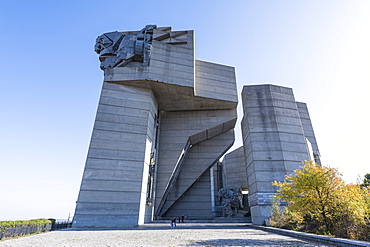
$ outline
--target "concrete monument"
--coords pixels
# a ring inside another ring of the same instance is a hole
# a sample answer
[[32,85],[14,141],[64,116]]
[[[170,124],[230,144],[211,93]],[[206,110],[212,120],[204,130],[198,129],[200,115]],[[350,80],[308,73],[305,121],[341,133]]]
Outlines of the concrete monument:
[[261,224],[270,216],[271,198],[276,191],[271,183],[275,180],[282,181],[284,176],[299,168],[303,160],[315,159],[319,163],[318,148],[306,105],[295,101],[292,89],[273,85],[245,85],[242,93],[244,116],[242,122],[243,146],[226,155],[222,162],[220,160],[234,143],[234,129],[237,117],[236,108],[238,102],[234,67],[227,66],[194,59],[194,36],[192,30],[172,31],[171,27],[158,27],[154,25],[148,25],[139,31],[115,32],[105,33],[96,39],[95,50],[99,55],[100,67],[104,72],[104,80],[73,221],[73,227],[117,227],[134,226],[155,220],[170,219],[179,215],[186,215],[188,219],[212,219],[216,217],[243,217],[251,214],[253,224]]
[[190,219],[212,219],[212,205],[210,169],[228,150],[233,144],[236,119],[237,93],[234,67],[194,60],[194,40],[193,31],[174,31],[169,27],[159,27],[149,25],[139,31],[105,33],[97,38],[95,50],[99,55],[101,69],[104,70],[104,80],[90,144],[73,221],[73,227],[115,227],[134,226],[157,219],[167,219],[180,215],[185,215]]
[[[303,160],[314,160],[320,164],[318,147],[313,130],[307,107],[305,103],[296,102],[291,88],[273,85],[248,85],[243,88],[242,95],[244,115],[241,123],[242,127],[243,147],[240,148],[226,155],[224,160],[225,166],[234,167],[238,169],[238,174],[248,174],[244,178],[244,185],[248,192],[248,200],[253,223],[259,225],[263,224],[265,220],[271,215],[271,197],[276,193],[276,189],[272,184],[273,181],[283,181],[285,175],[292,173],[301,166]],[[233,173],[226,173],[225,177],[229,184],[234,182],[235,178],[239,177],[238,183],[243,182],[243,178]]]

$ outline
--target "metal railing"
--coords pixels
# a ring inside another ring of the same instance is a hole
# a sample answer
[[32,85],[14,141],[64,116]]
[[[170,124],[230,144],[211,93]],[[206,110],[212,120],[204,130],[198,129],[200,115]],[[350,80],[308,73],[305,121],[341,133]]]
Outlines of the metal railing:
[[55,231],[63,229],[70,228],[72,227],[72,222],[69,222],[65,221],[67,222],[56,222],[52,224],[52,226],[51,231]]
[[189,138],[178,159],[173,171],[164,191],[165,191],[162,198],[157,211],[156,215],[161,216],[165,213],[164,209],[166,209],[164,207],[169,195],[172,190],[177,179],[179,175],[185,160],[185,158],[189,150],[192,146]]

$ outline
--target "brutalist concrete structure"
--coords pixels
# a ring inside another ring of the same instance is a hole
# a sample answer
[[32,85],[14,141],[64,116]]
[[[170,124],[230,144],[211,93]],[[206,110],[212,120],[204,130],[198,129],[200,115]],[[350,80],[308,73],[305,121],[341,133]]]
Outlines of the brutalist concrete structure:
[[192,219],[212,219],[212,205],[210,168],[224,155],[233,144],[236,119],[237,93],[234,67],[194,60],[194,40],[193,31],[172,31],[170,27],[158,27],[150,24],[140,31],[107,33],[98,37],[95,49],[100,56],[101,67],[104,71],[104,80],[90,144],[73,221],[73,227],[115,227],[134,226],[157,219],[165,219],[183,214]]
[[296,101],[291,88],[273,85],[245,85],[242,92],[243,113],[242,126],[243,146],[225,155],[234,142],[234,129],[237,117],[236,108],[238,102],[234,67],[194,60],[194,36],[192,30],[174,31],[169,27],[160,27],[149,25],[139,31],[105,33],[97,38],[95,50],[100,56],[100,66],[104,73],[103,85],[73,221],[73,227],[117,227],[134,226],[155,220],[167,219],[184,214],[189,219],[205,220],[223,216],[242,217],[251,215],[253,224],[261,225],[271,214],[271,198],[277,190],[272,185],[273,181],[283,181],[285,175],[290,174],[302,165],[301,161],[314,159],[320,164],[318,147],[306,104]]
[[276,193],[276,189],[272,184],[273,181],[283,181],[285,175],[290,174],[295,170],[302,166],[302,161],[314,159],[319,163],[318,150],[310,119],[306,105],[295,101],[292,89],[274,85],[254,85],[250,86],[244,86],[242,93],[244,116],[242,122],[243,145],[249,194],[248,199],[251,210],[252,220],[254,224],[261,225],[271,214],[271,197]]

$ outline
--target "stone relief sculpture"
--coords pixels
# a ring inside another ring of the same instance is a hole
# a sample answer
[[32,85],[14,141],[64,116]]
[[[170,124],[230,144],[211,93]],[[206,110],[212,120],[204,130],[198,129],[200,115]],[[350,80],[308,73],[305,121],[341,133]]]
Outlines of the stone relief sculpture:
[[141,66],[148,66],[150,58],[150,53],[153,36],[153,30],[158,26],[154,25],[148,25],[136,34],[128,34],[124,35],[117,31],[103,34],[98,37],[94,48],[96,53],[100,54],[99,59],[101,63],[99,67],[103,70],[107,68],[123,67],[132,62],[139,62]]
[[235,204],[239,204],[238,208],[243,208],[243,199],[242,188],[238,185],[236,185],[233,190],[234,196]]
[[229,190],[225,188],[221,188],[218,193],[219,199],[220,197],[222,201],[222,205],[224,216],[231,217],[238,214],[238,209],[242,209],[243,207],[243,197],[242,190],[240,186],[236,185],[233,189],[234,190]]

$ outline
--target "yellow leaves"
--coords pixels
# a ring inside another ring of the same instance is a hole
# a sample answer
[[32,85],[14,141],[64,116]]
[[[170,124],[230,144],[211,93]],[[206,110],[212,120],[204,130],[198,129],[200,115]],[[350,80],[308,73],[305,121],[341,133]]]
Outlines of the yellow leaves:
[[312,161],[303,161],[304,165],[299,170],[295,170],[295,174],[287,175],[286,174],[284,182],[274,182],[273,185],[279,187],[276,196],[281,199],[288,202],[293,210],[299,210],[303,215],[313,210],[321,214],[326,213],[327,204],[335,197],[335,190],[344,184],[344,183],[339,176],[336,169],[326,167],[322,167]]
[[367,229],[365,225],[369,223],[370,217],[370,188],[366,187],[362,188],[358,185],[346,185],[337,169],[333,168],[320,166],[312,161],[303,161],[304,165],[293,174],[285,176],[285,182],[274,182],[271,184],[277,187],[277,194],[274,196],[288,203],[287,210],[293,221],[301,223],[305,221],[305,226],[310,225],[314,225],[317,227],[316,231],[324,233],[335,234],[347,237],[353,236],[354,232],[346,229],[356,229],[363,225],[362,229]]

